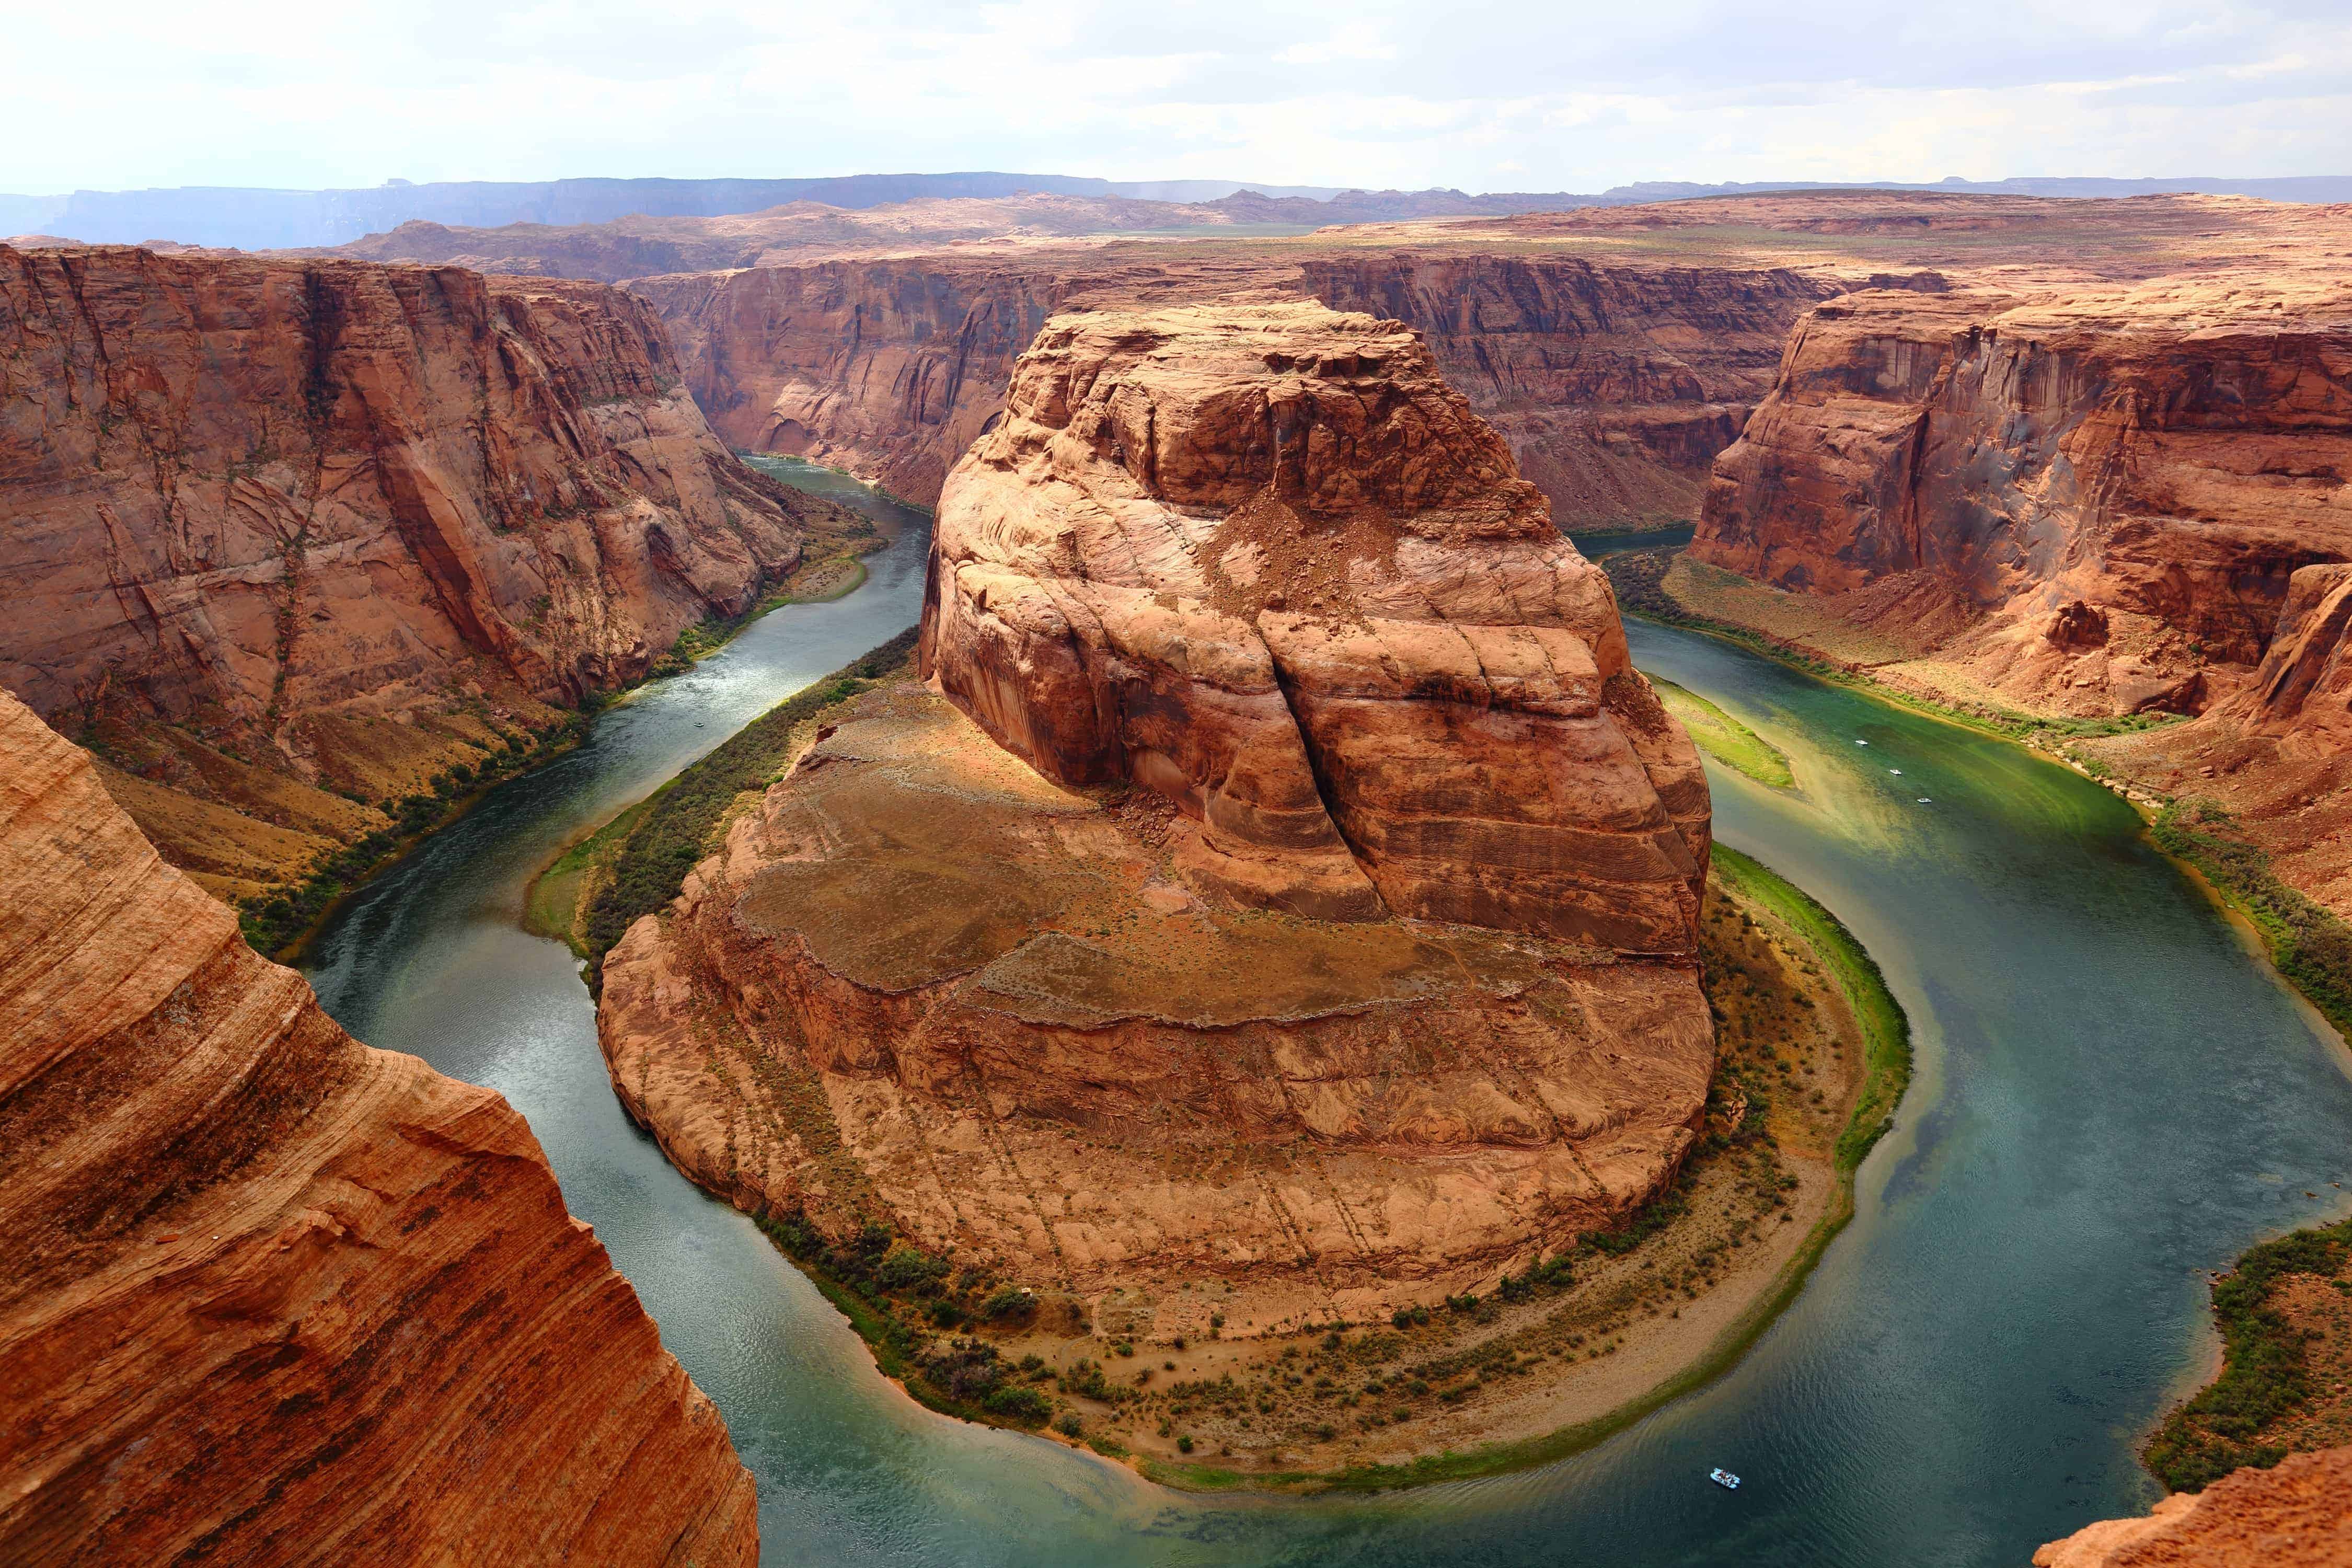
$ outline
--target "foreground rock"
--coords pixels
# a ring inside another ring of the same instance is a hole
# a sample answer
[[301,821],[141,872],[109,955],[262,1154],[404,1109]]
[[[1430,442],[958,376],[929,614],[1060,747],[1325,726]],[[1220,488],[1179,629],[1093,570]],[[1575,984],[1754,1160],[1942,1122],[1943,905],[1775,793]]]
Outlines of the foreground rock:
[[686,392],[658,321],[640,300],[598,286],[487,280],[469,272],[102,248],[0,249],[0,579],[12,612],[0,630],[0,681],[63,730],[91,738],[132,782],[118,792],[170,855],[230,897],[253,893],[310,856],[386,825],[375,806],[425,788],[434,773],[525,740],[587,692],[635,679],[693,624],[748,610],[832,512],[750,471],[719,444]]
[[1694,963],[1697,884],[1707,857],[1706,787],[1688,741],[1631,670],[1607,585],[1549,526],[1541,502],[1402,327],[1296,306],[1065,318],[1022,361],[1004,422],[977,447],[942,498],[924,648],[944,698],[908,679],[856,698],[692,876],[670,913],[641,919],[605,961],[599,1032],[621,1097],[694,1178],[749,1209],[797,1214],[836,1239],[870,1223],[1006,1282],[1069,1296],[1139,1337],[1255,1331],[1432,1302],[1622,1218],[1672,1177],[1703,1117],[1715,1049]]
[[11,1563],[415,1562],[754,1563],[754,1491],[716,1412],[678,1366],[591,1232],[567,1215],[551,1173],[523,1121],[496,1094],[440,1077],[415,1058],[363,1048],[326,1018],[301,978],[251,953],[225,909],[161,861],[99,784],[89,759],[0,694],[0,1242],[10,1262],[1,1278],[0,1556]]
[[2143,1518],[2100,1521],[2034,1552],[2034,1568],[2334,1568],[2352,1560],[2352,1448],[2340,1447],[2289,1457],[2272,1469],[2242,1468],[2200,1492],[2174,1495]]

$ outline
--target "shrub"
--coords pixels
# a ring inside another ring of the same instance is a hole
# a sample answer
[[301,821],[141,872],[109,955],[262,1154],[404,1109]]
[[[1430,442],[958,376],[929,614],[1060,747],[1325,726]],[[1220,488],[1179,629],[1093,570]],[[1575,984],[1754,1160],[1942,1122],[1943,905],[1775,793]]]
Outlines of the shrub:
[[1055,1423],[1055,1428],[1066,1436],[1075,1438],[1080,1436],[1083,1429],[1082,1418],[1075,1412],[1065,1412]]

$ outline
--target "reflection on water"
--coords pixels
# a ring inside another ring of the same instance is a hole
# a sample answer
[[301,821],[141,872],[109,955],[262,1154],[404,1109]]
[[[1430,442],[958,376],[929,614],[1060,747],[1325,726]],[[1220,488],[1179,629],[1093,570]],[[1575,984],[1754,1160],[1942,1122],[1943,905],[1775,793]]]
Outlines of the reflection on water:
[[[1812,889],[1871,946],[1916,1024],[1922,1060],[1910,1100],[1860,1179],[1857,1216],[1799,1300],[1733,1373],[1592,1452],[1542,1470],[1369,1500],[1200,1499],[1168,1493],[1055,1445],[934,1418],[883,1384],[847,1327],[738,1214],[693,1190],[621,1113],[604,1076],[588,996],[568,952],[518,929],[523,881],[568,838],[646,791],[780,699],[915,620],[928,521],[901,511],[909,531],[847,599],[773,613],[713,658],[603,716],[582,751],[494,791],[478,808],[354,900],[312,949],[313,980],[331,1012],[361,1037],[500,1089],[530,1119],[575,1212],[592,1222],[682,1361],[719,1405],[759,1483],[768,1562],[910,1564],[2021,1564],[2042,1540],[2152,1500],[2130,1444],[2202,1352],[2202,1289],[2196,1277],[2262,1235],[2335,1212],[2352,1094],[2327,1046],[2200,898],[2140,839],[2131,811],[2100,788],[2011,747],[1830,688],[1707,638],[1635,624],[1636,658],[1749,722],[1792,756],[1801,788],[1778,794],[1714,769],[1719,836]],[[790,468],[790,480],[873,509],[889,504],[823,470]],[[1718,1463],[1748,1478],[1735,1495],[1706,1482]]]

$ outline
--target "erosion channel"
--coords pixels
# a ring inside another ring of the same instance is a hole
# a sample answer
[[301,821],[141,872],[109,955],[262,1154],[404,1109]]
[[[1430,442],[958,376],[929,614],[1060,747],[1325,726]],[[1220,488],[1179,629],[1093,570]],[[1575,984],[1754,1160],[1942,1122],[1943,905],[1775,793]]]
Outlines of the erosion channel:
[[[1790,757],[1795,786],[1776,791],[1710,763],[1717,836],[1812,892],[1866,943],[1912,1019],[1918,1060],[1908,1100],[1857,1182],[1857,1214],[1797,1300],[1729,1373],[1585,1455],[1540,1469],[1400,1493],[1300,1499],[1182,1496],[1049,1442],[932,1416],[881,1380],[852,1331],[745,1217],[688,1185],[621,1110],[598,1053],[593,1004],[571,952],[520,929],[524,885],[558,847],[660,784],[771,705],[913,623],[921,596],[928,521],[822,470],[791,467],[779,476],[903,525],[863,587],[836,602],[777,610],[709,658],[603,716],[579,751],[493,791],[477,809],[352,900],[311,948],[310,975],[328,1010],[358,1037],[500,1090],[530,1120],[574,1213],[592,1223],[695,1381],[718,1403],[757,1482],[767,1560],[851,1563],[2023,1563],[2038,1543],[2153,1500],[2132,1450],[2155,1415],[2210,1370],[2204,1280],[2259,1237],[2340,1214],[2352,1096],[2336,1042],[2315,1025],[2200,891],[2146,843],[2131,808],[2100,787],[2020,749],[1831,687],[1705,637],[1632,623],[1636,661],[1758,731]],[[1706,1484],[1712,1464],[1748,1478],[1736,1495]]]

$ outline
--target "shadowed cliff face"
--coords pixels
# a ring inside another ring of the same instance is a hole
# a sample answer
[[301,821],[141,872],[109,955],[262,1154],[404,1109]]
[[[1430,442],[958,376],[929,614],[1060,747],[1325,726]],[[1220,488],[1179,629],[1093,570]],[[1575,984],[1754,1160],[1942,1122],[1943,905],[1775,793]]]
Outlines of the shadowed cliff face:
[[751,1563],[758,1558],[753,1489],[716,1412],[677,1363],[589,1229],[568,1217],[552,1175],[524,1122],[496,1094],[437,1076],[416,1058],[365,1049],[327,1019],[300,977],[250,952],[227,911],[159,858],[98,783],[90,759],[0,693],[0,1557],[12,1563],[578,1561],[619,1563]]
[[1141,1335],[1203,1334],[1221,1311],[1237,1334],[1431,1303],[1623,1216],[1673,1177],[1705,1113],[1715,1042],[1693,955],[1710,808],[1696,752],[1630,664],[1607,582],[1552,528],[1543,500],[1405,326],[1294,302],[1074,312],[1051,319],[1015,368],[1003,416],[956,468],[941,495],[921,650],[937,691],[902,679],[820,717],[794,769],[735,822],[666,915],[642,918],[606,958],[598,1027],[617,1092],[688,1173],[750,1210],[797,1211],[836,1237],[872,1219],[1008,1280],[1072,1292]]
[[989,262],[944,257],[829,263],[635,280],[628,287],[653,301],[677,338],[690,385],[718,430],[737,447],[792,453],[848,468],[921,502],[934,500],[950,468],[999,410],[1013,361],[1055,310],[1211,300],[1307,299],[1403,321],[1422,331],[1440,368],[1508,441],[1523,470],[1569,528],[1689,516],[1710,463],[1769,384],[1789,323],[1836,286],[1785,268],[1607,267],[1571,258],[1360,256],[1300,258],[1270,247],[1256,254],[1136,260],[1097,256],[1009,256]]
[[658,322],[638,300],[599,286],[489,281],[465,271],[155,255],[116,250],[0,251],[0,327],[7,413],[0,417],[0,574],[20,609],[0,647],[0,678],[47,715],[124,688],[172,719],[214,705],[241,723],[264,724],[396,686],[422,690],[468,663],[509,676],[531,695],[557,700],[638,674],[686,624],[748,605],[763,575],[794,563],[802,532],[792,499],[730,459],[685,394]]
[[1850,600],[1860,617],[1901,600],[1936,603],[1960,629],[1941,650],[2013,699],[2095,713],[2160,707],[2195,710],[2242,682],[2265,654],[2296,570],[2352,556],[2352,310],[2339,285],[2187,280],[2067,300],[1868,290],[1822,306],[1798,326],[1772,393],[1715,469],[1693,553],[1785,588]]
[[424,787],[428,774],[551,723],[553,705],[640,677],[687,626],[750,608],[766,582],[793,566],[824,509],[749,471],[720,445],[687,394],[657,318],[641,300],[599,285],[488,280],[469,272],[83,248],[0,250],[0,575],[12,612],[0,630],[0,682],[68,732],[93,736],[124,772],[108,778],[169,853],[233,895],[296,873],[309,854],[384,825],[368,806]]
[[1364,311],[1415,327],[1446,376],[1510,443],[1523,474],[1546,494],[1563,530],[1686,520],[1696,508],[1712,460],[1731,443],[1770,384],[1791,323],[1838,286],[1786,268],[1612,267],[1577,258],[1486,256],[1419,258],[1404,253],[1301,263],[1305,291],[1336,310]]

